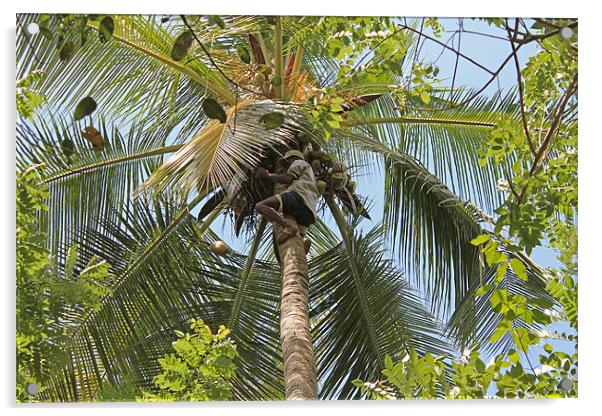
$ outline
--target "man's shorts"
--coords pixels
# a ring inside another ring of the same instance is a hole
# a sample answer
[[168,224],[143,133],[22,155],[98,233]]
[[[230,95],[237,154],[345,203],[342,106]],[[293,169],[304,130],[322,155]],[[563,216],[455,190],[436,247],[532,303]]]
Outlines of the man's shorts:
[[297,193],[293,191],[288,191],[276,195],[280,201],[280,209],[277,211],[285,214],[294,216],[299,224],[303,226],[308,227],[316,221],[312,212],[305,204],[301,196]]

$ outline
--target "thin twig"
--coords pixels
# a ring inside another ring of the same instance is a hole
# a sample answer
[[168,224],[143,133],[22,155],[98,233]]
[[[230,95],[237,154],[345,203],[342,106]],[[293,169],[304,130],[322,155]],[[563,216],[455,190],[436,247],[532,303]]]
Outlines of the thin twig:
[[505,41],[507,40],[507,38],[499,36],[489,34],[481,32],[474,31],[463,29],[457,29],[459,30],[451,31],[446,31],[446,33],[454,33],[452,34],[459,33],[464,33],[477,35]]
[[[417,61],[418,54],[420,46],[421,37],[424,36],[423,31],[424,26],[425,18],[422,18],[421,27],[420,26],[420,31],[416,31],[416,30],[412,28],[411,30],[419,35],[417,40],[416,45],[414,56],[412,62],[412,71],[415,66]],[[407,27],[405,27],[409,29],[411,28]]]
[[[450,96],[454,95],[453,94],[457,72],[457,71],[460,55],[456,55],[456,59],[455,63],[450,92]],[[458,50],[461,50],[461,38],[462,32],[459,32],[458,39]],[[458,27],[461,27],[461,19],[458,19]]]
[[463,54],[459,51],[455,49],[450,47],[437,39],[425,34],[405,25],[400,25],[401,28],[406,29],[418,34],[426,39],[428,39],[438,44],[460,56],[472,63],[478,67],[492,75],[495,73],[488,68],[469,57]]
[[[514,42],[511,38],[512,38],[511,32],[507,30],[510,40],[510,44],[512,49],[517,75],[517,79],[519,94],[519,99],[523,128],[528,142],[529,148],[532,154],[535,155],[536,151],[529,132],[525,110],[524,94],[522,80],[522,76],[518,57],[516,48]],[[518,18],[517,20],[516,26],[518,26]]]
[[[573,93],[577,90],[578,72],[576,72],[571,83],[565,92],[557,108],[551,125],[542,144],[534,157],[533,163],[529,171],[529,175],[532,176],[543,158],[560,123],[563,117],[565,107]],[[528,184],[526,184],[522,189],[517,200],[517,206],[521,203],[527,190]]]
[[564,113],[564,110],[572,94],[577,90],[578,72],[576,72],[570,85],[567,89],[558,107],[551,126],[539,150],[535,156],[532,167],[529,172],[531,176],[536,169],[538,164],[542,159],[553,137],[555,132],[559,125]]
[[[545,34],[537,35],[532,35],[528,36],[521,40],[517,41],[517,43],[522,44],[528,43],[535,40],[540,41],[560,33],[560,31],[563,29],[561,28]],[[576,21],[566,26],[564,26],[572,29],[578,26],[578,22]]]
[[505,167],[504,172],[504,174],[505,178],[509,185],[509,187],[513,195],[518,199],[519,197],[519,195],[514,186],[511,179],[507,169]]

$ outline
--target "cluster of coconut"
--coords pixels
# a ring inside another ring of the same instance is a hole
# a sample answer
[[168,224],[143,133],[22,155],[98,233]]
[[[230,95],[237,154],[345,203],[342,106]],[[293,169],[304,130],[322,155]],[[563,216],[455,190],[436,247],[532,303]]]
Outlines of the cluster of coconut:
[[[348,172],[348,167],[343,163],[339,161],[332,155],[330,155],[320,149],[316,144],[312,144],[314,150],[309,153],[308,158],[314,172],[317,187],[321,195],[329,193],[338,193],[347,190],[352,194],[356,192],[356,183]],[[304,138],[301,135],[300,139]]]

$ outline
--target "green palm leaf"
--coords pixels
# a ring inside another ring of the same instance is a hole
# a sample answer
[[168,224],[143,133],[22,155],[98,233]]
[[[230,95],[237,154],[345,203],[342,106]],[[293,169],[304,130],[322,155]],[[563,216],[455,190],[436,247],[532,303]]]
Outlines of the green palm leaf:
[[[206,191],[221,187],[226,188],[238,178],[247,176],[257,167],[260,160],[267,155],[269,149],[286,146],[294,139],[295,132],[300,130],[302,117],[298,106],[266,100],[258,102],[248,101],[241,102],[226,111],[227,119],[224,124],[213,120],[172,157],[154,172],[145,183],[141,190],[153,188],[157,193],[169,186],[174,186],[187,192],[191,190]],[[264,127],[260,121],[261,117],[274,111],[285,115],[285,121],[281,126],[271,129]]]
[[313,229],[310,238],[321,246],[330,245],[330,249],[312,259],[309,264],[311,286],[310,290],[312,326],[312,340],[315,346],[319,380],[321,387],[320,397],[324,399],[342,399],[357,398],[360,392],[349,382],[355,378],[374,379],[379,378],[386,354],[398,358],[410,348],[435,354],[443,354],[451,351],[440,335],[441,324],[427,312],[424,301],[417,292],[409,287],[402,274],[385,255],[382,238],[382,229],[377,226],[363,235],[355,234],[344,237],[342,244],[327,227],[320,226]]
[[[164,147],[166,131],[140,133],[144,128],[133,124],[124,135],[113,125],[107,125],[102,119],[95,122],[106,143],[103,150],[97,151],[83,138],[77,126],[61,118],[55,119],[37,118],[34,123],[17,122],[17,166],[22,167],[32,163],[43,163],[45,167],[44,180],[50,192],[48,216],[42,219],[42,230],[48,234],[53,251],[57,252],[60,247],[69,247],[72,234],[78,229],[90,226],[93,219],[110,217],[114,211],[118,212],[130,201],[133,191],[139,186],[141,178],[148,176],[162,161],[164,155],[177,149],[177,145]],[[72,150],[66,154],[62,147],[65,141],[71,141]]]

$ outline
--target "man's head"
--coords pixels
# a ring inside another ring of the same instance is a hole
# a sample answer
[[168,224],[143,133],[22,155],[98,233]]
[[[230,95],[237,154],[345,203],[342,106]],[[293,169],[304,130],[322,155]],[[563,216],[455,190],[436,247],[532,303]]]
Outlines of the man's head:
[[304,160],[304,156],[302,152],[298,150],[290,150],[285,153],[284,158],[287,162],[291,163],[296,160]]

